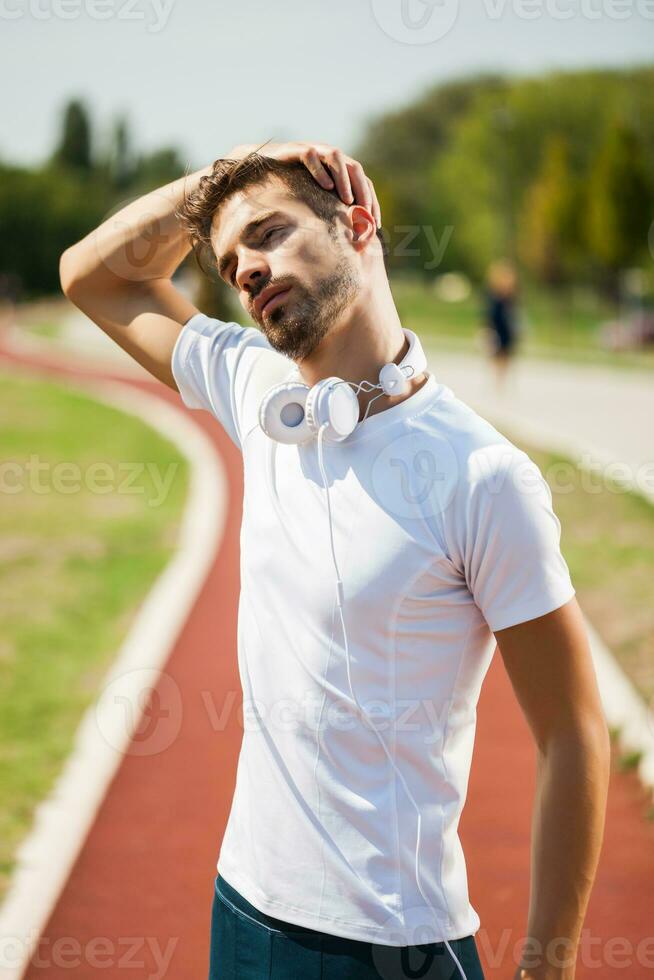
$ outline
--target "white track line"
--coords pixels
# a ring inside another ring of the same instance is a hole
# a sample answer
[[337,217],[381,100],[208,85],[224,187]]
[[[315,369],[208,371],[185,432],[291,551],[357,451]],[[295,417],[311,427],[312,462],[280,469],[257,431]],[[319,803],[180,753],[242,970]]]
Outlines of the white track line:
[[143,691],[155,685],[206,579],[222,536],[227,509],[228,483],[220,457],[209,438],[186,414],[163,400],[121,382],[56,380],[143,420],[174,445],[190,462],[190,486],[175,554],[147,596],[116,659],[102,683],[100,699],[87,710],[76,732],[74,747],[52,792],[36,809],[32,830],[20,845],[10,888],[0,909],[0,980],[21,980],[37,942],[55,906],[112,779],[141,720],[146,701]]
[[618,728],[621,745],[625,750],[643,752],[638,767],[638,774],[643,784],[654,791],[654,715],[640,696],[612,653],[604,643],[587,619],[586,624],[604,710],[608,724]]

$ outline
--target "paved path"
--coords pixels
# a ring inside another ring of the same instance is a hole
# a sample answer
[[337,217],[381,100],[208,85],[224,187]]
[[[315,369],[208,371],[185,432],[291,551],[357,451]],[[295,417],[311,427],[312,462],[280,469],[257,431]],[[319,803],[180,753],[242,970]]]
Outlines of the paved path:
[[572,454],[574,458],[587,448],[600,462],[622,462],[632,478],[638,480],[640,490],[654,500],[654,374],[639,370],[611,370],[601,367],[525,359],[513,363],[505,392],[497,394],[488,362],[477,354],[452,353],[432,349],[429,354],[430,368],[439,380],[451,387],[457,395],[500,428]]
[[[241,697],[235,656],[239,531],[242,485],[239,453],[208,414],[193,413],[221,453],[229,479],[230,500],[225,535],[216,544],[216,557],[205,587],[165,666],[183,693],[183,720],[179,735],[169,748],[155,756],[127,755],[111,785],[55,909],[43,933],[40,954],[47,967],[33,963],[26,974],[27,980],[86,980],[90,978],[165,977],[169,980],[202,980],[207,974],[210,905],[215,864],[230,804],[242,729],[237,708]],[[476,937],[488,979],[512,980],[515,951],[525,931],[529,889],[529,835],[534,783],[533,743],[496,651],[479,702],[475,755],[460,833],[467,860],[471,897],[483,924]],[[613,771],[602,860],[587,919],[577,980],[630,977],[644,980],[654,977],[653,889],[654,875],[654,824],[644,821],[645,794],[635,776]],[[41,364],[43,371],[62,377],[93,373],[88,367],[35,353],[0,354],[0,368],[10,367],[12,360]],[[146,377],[133,375],[133,383],[173,400],[178,397]]]

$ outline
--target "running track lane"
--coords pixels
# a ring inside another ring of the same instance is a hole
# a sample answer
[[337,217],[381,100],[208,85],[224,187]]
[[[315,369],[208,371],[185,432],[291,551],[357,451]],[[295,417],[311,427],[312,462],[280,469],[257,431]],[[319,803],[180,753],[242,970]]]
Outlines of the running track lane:
[[[229,512],[211,573],[167,662],[166,671],[176,682],[183,697],[183,723],[177,739],[163,752],[149,757],[126,754],[41,938],[40,952],[45,963],[52,959],[53,944],[67,936],[75,944],[64,947],[61,965],[37,966],[35,958],[25,975],[28,980],[86,978],[164,977],[168,980],[207,980],[210,910],[216,859],[229,810],[242,731],[236,653],[236,620],[239,585],[238,557],[242,483],[240,454],[209,414],[196,412],[194,418],[212,438],[222,456],[229,481]],[[533,743],[496,649],[480,698],[474,758],[460,834],[467,861],[471,899],[483,922],[476,938],[487,978],[511,980],[521,937],[525,933],[529,891],[530,824],[535,778]],[[624,978],[654,979],[654,823],[645,821],[648,797],[634,773],[618,773],[614,755],[605,835],[600,865],[585,924],[577,970],[577,980]],[[9,369],[11,360],[29,364],[60,377],[126,378],[100,370],[72,369],[44,356],[0,352],[0,365]],[[137,380],[134,385],[179,405],[179,397],[157,382]],[[158,972],[155,951],[173,950],[165,973]],[[95,967],[88,956],[100,937],[107,941]],[[223,725],[216,722],[222,708],[231,704]]]

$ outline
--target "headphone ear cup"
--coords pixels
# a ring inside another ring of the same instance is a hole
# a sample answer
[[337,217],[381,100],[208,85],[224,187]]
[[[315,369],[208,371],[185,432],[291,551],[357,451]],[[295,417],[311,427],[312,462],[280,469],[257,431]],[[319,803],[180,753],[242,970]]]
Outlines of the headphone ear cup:
[[259,422],[262,429],[271,439],[284,444],[300,444],[311,438],[313,434],[307,422],[305,407],[309,388],[305,383],[291,381],[280,383],[272,388],[264,395],[259,408]]
[[333,376],[319,381],[311,388],[306,400],[305,411],[308,428],[316,435],[323,424],[327,423],[327,434],[332,440],[341,441],[353,432],[358,422],[360,408],[358,399],[351,387],[336,376]]

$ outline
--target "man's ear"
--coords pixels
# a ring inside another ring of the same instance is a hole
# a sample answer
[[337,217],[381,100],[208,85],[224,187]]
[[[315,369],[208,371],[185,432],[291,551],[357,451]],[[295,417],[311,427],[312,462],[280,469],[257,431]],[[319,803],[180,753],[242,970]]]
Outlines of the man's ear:
[[371,240],[376,238],[377,227],[375,219],[369,210],[361,205],[353,205],[348,208],[350,223],[352,230],[352,243],[354,248],[361,250],[369,247]]
[[343,226],[343,233],[349,245],[361,254],[366,252],[370,255],[378,255],[383,259],[383,247],[378,235],[376,222],[371,212],[362,205],[352,205],[340,213],[339,217]]

